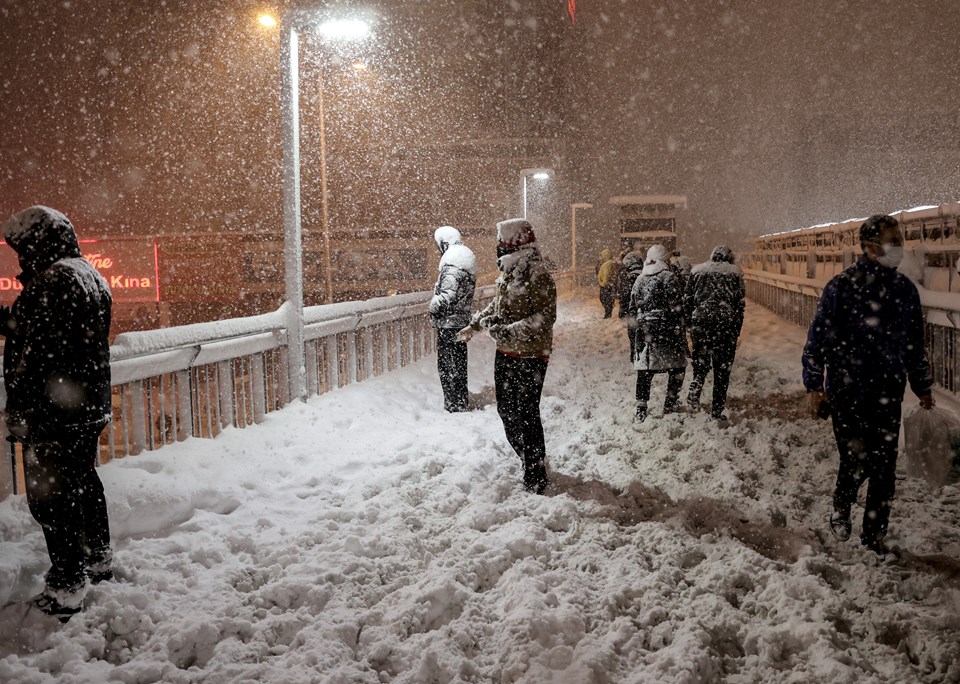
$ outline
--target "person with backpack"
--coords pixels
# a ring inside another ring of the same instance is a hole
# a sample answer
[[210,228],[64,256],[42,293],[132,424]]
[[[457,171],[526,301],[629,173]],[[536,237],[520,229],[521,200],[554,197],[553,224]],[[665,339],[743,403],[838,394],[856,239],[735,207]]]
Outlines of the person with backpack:
[[693,378],[688,389],[687,403],[692,412],[699,411],[701,393],[708,373],[713,369],[713,391],[710,417],[719,421],[726,419],[724,413],[731,369],[735,358],[737,341],[743,324],[745,305],[745,289],[743,273],[735,263],[732,250],[723,244],[713,248],[710,260],[692,268],[684,294],[684,313],[693,348],[692,353]]
[[630,309],[626,312],[637,320],[633,361],[637,373],[635,423],[643,422],[648,414],[648,404],[654,375],[667,372],[668,381],[663,410],[664,414],[677,412],[679,408],[679,396],[685,373],[688,352],[683,319],[683,294],[679,285],[679,279],[669,266],[669,253],[663,245],[654,245],[648,250],[643,270],[632,288]]

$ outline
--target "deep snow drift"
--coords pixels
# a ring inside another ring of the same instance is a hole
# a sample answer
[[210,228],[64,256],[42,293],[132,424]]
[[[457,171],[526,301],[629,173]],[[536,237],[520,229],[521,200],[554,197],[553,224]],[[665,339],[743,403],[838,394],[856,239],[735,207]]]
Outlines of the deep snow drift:
[[[828,423],[802,418],[799,358],[804,331],[755,306],[748,307],[743,341],[731,381],[731,426],[722,429],[702,415],[658,417],[666,376],[654,381],[653,418],[635,430],[632,425],[634,379],[621,322],[606,319],[593,296],[563,300],[542,406],[554,483],[544,498],[521,492],[518,460],[507,445],[492,399],[492,341],[478,335],[470,346],[471,390],[482,409],[465,414],[444,414],[434,360],[322,396],[270,416],[262,426],[228,431],[217,440],[194,440],[103,466],[120,581],[92,588],[85,611],[64,626],[17,603],[0,609],[0,682],[717,682],[960,682],[960,491],[955,484],[932,492],[912,477],[899,480],[890,537],[909,552],[896,564],[882,564],[852,541],[843,545],[824,535],[837,459]],[[20,601],[40,590],[46,559],[42,537],[21,496],[0,504],[0,599]]]

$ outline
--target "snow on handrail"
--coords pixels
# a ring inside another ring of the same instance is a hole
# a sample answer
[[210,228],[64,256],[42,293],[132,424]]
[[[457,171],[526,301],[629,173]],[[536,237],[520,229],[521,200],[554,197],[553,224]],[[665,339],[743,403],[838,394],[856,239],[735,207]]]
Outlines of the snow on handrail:
[[[793,290],[797,287],[808,288],[816,292],[816,297],[820,295],[829,278],[815,279],[743,268],[745,278],[774,283],[781,283],[784,289]],[[935,309],[940,311],[954,313],[960,315],[960,293],[954,292],[943,292],[928,289],[919,284],[915,283],[919,292],[921,303],[924,309]]]

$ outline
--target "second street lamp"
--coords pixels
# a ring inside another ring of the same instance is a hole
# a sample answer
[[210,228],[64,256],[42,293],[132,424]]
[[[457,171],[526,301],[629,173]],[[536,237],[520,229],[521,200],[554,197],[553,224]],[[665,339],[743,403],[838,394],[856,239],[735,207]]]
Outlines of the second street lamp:
[[[576,256],[577,252],[576,223],[576,215],[577,209],[592,209],[594,204],[588,203],[572,203],[571,205],[571,270],[576,271],[577,265],[577,260]],[[576,274],[574,276],[576,279]]]
[[527,179],[530,178],[543,181],[548,180],[553,176],[553,170],[548,168],[525,168],[520,170],[520,189],[522,201],[522,218],[527,219]]

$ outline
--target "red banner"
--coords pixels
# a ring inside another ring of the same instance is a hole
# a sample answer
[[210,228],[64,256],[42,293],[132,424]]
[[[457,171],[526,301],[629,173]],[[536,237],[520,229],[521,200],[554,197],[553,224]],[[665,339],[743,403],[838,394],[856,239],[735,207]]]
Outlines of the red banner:
[[[97,269],[108,283],[114,302],[155,302],[160,300],[158,277],[157,245],[152,238],[126,239],[80,240],[81,251],[85,259]],[[4,242],[0,242],[0,303],[11,304],[23,287],[16,277],[21,271],[16,253]]]
[[567,4],[568,12],[570,16],[572,23],[575,23],[576,5],[576,0],[568,0]]

